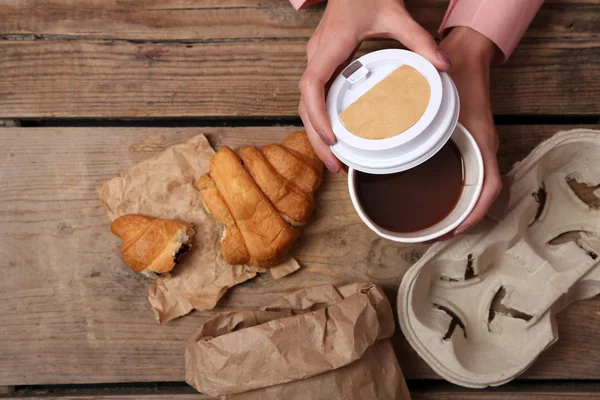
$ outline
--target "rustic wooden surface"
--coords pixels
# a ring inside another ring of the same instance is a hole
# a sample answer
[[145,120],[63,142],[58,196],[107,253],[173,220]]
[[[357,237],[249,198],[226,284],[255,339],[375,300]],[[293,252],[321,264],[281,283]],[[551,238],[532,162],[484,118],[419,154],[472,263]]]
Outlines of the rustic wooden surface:
[[[297,83],[305,64],[305,44],[323,13],[323,4],[298,13],[282,0],[5,0],[0,2],[0,119],[0,173],[0,322],[0,397],[84,400],[211,399],[179,384],[120,388],[105,383],[183,381],[183,349],[188,336],[213,312],[197,312],[163,326],[157,325],[147,304],[147,280],[123,267],[118,252],[119,241],[108,232],[108,220],[94,190],[108,178],[184,139],[204,131],[214,146],[276,143],[294,127],[178,128],[18,128],[28,118],[64,118],[57,123],[69,124],[69,118],[146,118],[144,124],[152,127],[154,117],[220,117],[211,124],[222,124],[239,117],[285,117],[284,121],[296,121]],[[600,115],[600,86],[597,69],[600,64],[600,0],[546,0],[510,61],[492,72],[492,97],[494,114],[523,121],[592,121]],[[357,280],[373,280],[383,285],[392,301],[402,273],[424,253],[426,245],[405,246],[380,240],[360,223],[348,199],[345,178],[328,176],[318,197],[318,212],[295,251],[303,270],[277,282],[263,275],[228,292],[218,308],[253,308],[300,287],[327,282],[341,284]],[[574,304],[558,316],[559,340],[512,386],[484,391],[468,391],[445,383],[412,385],[413,400],[597,399],[600,386],[600,350],[596,334],[600,331],[600,298]],[[543,140],[566,125],[500,126],[500,168],[505,171]],[[407,379],[439,379],[398,334],[392,340]],[[413,16],[434,34],[449,0],[405,0]],[[397,45],[388,41],[368,41],[359,53]],[[73,387],[21,385],[84,384]],[[594,380],[584,388],[572,380]]]
[[[559,393],[531,392],[524,393],[502,392],[495,393],[475,392],[468,393],[460,392],[435,392],[429,393],[421,392],[411,393],[412,400],[598,400],[598,392],[576,393],[563,392]],[[143,398],[150,400],[217,400],[217,398],[207,396],[199,394],[177,394],[155,395],[141,395],[133,394],[129,395],[92,396],[94,400],[138,400]],[[90,396],[79,396],[56,396],[42,397],[46,400],[89,400]],[[13,397],[12,400],[33,400],[38,399],[41,397]]]
[[[324,8],[323,4],[308,8],[298,13],[284,0],[155,0],[133,1],[109,0],[44,0],[41,8],[39,0],[4,0],[0,6],[0,14],[7,16],[0,21],[0,30],[6,38],[36,38],[141,40],[164,41],[238,39],[292,39],[309,37],[319,21]],[[595,15],[598,11],[597,0],[547,0],[528,30],[524,40],[544,38],[588,40],[596,38],[600,28],[596,23]],[[447,0],[405,0],[406,5],[413,17],[434,35],[448,5]]]
[[[0,36],[0,65],[4,66],[0,79],[0,118],[64,117],[296,116],[298,97],[297,83],[305,65],[305,43],[321,14],[322,6],[298,13],[283,0],[174,1],[62,0],[32,1],[11,0],[0,3]],[[504,67],[493,71],[492,84],[493,109],[496,114],[555,114],[592,115],[596,113],[600,89],[595,66],[600,56],[600,24],[595,23],[600,12],[600,3],[595,0],[554,0],[546,3],[514,55]],[[448,0],[415,1],[407,2],[416,19],[433,32],[443,15]],[[362,52],[392,45],[389,41],[375,41],[363,46]]]
[[[0,337],[5,341],[0,368],[0,385],[65,383],[183,381],[183,352],[186,340],[211,312],[196,312],[166,325],[157,325],[147,305],[147,280],[123,266],[118,253],[119,240],[109,233],[109,223],[95,191],[104,181],[172,145],[204,131],[214,147],[278,142],[297,127],[259,127],[255,128],[3,128],[0,132],[0,160],[4,160],[0,176],[0,269],[3,273],[0,290],[3,311],[0,315]],[[371,280],[383,285],[392,302],[403,272],[420,257],[426,246],[408,246],[380,240],[360,222],[350,202],[344,176],[327,176],[318,197],[317,213],[294,252],[304,269],[297,273],[278,281],[262,276],[230,290],[219,305],[224,308],[254,308],[295,289],[328,282],[339,285],[355,281]],[[559,316],[560,340],[526,373],[525,378],[562,379],[600,379],[600,350],[595,339],[600,328],[600,299],[577,303]],[[499,158],[504,171],[536,145],[558,129],[553,126],[506,126],[499,128],[504,146]],[[407,378],[432,378],[436,377],[397,333],[393,341]]]

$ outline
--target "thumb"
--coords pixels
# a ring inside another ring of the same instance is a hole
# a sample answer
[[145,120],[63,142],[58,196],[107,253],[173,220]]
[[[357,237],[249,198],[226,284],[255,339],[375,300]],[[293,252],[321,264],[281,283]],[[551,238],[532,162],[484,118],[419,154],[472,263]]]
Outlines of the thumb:
[[447,71],[452,65],[450,60],[446,54],[439,49],[437,43],[428,31],[426,30],[411,17],[405,9],[400,12],[394,13],[389,20],[388,30],[391,37],[401,43],[409,49],[419,54],[424,57],[429,61],[440,71]]

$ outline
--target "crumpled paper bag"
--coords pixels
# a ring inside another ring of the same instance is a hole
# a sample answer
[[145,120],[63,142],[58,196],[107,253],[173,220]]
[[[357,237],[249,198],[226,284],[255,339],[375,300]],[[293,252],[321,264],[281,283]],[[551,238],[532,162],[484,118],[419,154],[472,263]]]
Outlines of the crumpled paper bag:
[[192,250],[182,258],[181,263],[174,268],[170,275],[153,280],[149,288],[149,302],[158,322],[162,323],[189,313],[192,309],[205,310],[212,309],[229,288],[254,277],[259,272],[266,272],[277,279],[301,268],[294,259],[290,259],[282,264],[265,271],[254,267],[243,265],[232,266],[226,263],[222,255],[220,244],[221,229],[205,211],[202,205],[199,193],[192,184],[203,174],[209,171],[209,162],[214,152],[204,135],[198,135],[181,144],[170,147],[156,157],[139,163],[124,173],[108,181],[98,189],[100,198],[106,209],[111,221],[125,214],[140,214],[168,219],[177,219],[193,223],[195,231]]
[[389,339],[394,331],[394,321],[391,307],[382,290],[374,284],[362,283],[347,285],[337,289],[329,284],[301,290],[286,296],[257,311],[235,311],[222,313],[205,322],[189,340],[186,349],[186,382],[201,392],[234,400],[271,399],[293,399],[328,400],[411,399]]

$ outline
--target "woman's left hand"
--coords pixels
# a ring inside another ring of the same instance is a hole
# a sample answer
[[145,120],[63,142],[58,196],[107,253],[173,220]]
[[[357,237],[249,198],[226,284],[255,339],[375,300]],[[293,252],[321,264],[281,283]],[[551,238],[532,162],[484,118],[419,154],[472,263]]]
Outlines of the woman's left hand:
[[342,168],[342,164],[333,154],[330,147],[336,140],[327,114],[325,99],[328,84],[351,60],[357,48],[364,39],[371,37],[383,37],[396,39],[408,48],[426,58],[440,71],[446,71],[450,66],[447,56],[441,52],[432,36],[411,17],[402,0],[329,0],[323,17],[307,45],[307,67],[300,81],[301,101],[297,108],[315,152],[331,172],[336,173]]
[[501,191],[502,184],[496,155],[499,143],[492,115],[490,97],[490,67],[496,51],[495,45],[486,37],[470,28],[462,27],[455,27],[442,42],[440,47],[448,56],[452,62],[452,66],[449,72],[458,90],[460,98],[460,115],[459,120],[474,137],[482,153],[485,171],[482,193],[474,209],[464,222],[451,234],[445,237],[463,234],[481,221]]

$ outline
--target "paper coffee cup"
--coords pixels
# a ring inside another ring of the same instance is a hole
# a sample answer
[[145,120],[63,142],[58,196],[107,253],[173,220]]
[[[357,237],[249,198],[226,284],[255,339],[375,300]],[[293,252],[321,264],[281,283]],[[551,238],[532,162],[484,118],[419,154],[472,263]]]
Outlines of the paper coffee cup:
[[[480,195],[483,181],[483,162],[479,148],[470,133],[458,123],[460,103],[455,85],[446,73],[439,73],[431,63],[418,54],[406,50],[388,49],[366,54],[349,65],[333,82],[327,97],[327,111],[337,141],[330,149],[344,163],[349,166],[349,189],[354,207],[365,224],[381,236],[394,241],[411,243],[431,240],[450,232],[463,222],[474,207]],[[357,171],[373,174],[389,174],[405,171],[426,162],[440,150],[452,138],[462,155],[464,166],[464,188],[460,199],[451,213],[438,223],[421,231],[409,233],[399,233],[390,231],[377,226],[364,211],[357,196],[355,180]],[[340,117],[342,112],[390,74],[403,65],[412,67],[422,74],[429,85],[430,92],[429,101],[422,115],[412,126],[396,135],[387,138],[374,140],[358,136],[348,130]]]
[[451,139],[460,151],[463,160],[464,174],[464,184],[462,193],[454,209],[442,220],[436,224],[421,231],[401,233],[388,230],[379,226],[373,222],[363,208],[358,195],[356,181],[357,170],[349,167],[348,178],[348,185],[352,203],[360,218],[369,228],[380,236],[393,241],[407,243],[417,243],[433,240],[453,231],[467,218],[475,206],[481,193],[484,175],[483,160],[479,149],[473,137],[461,124],[457,124],[452,134]]

